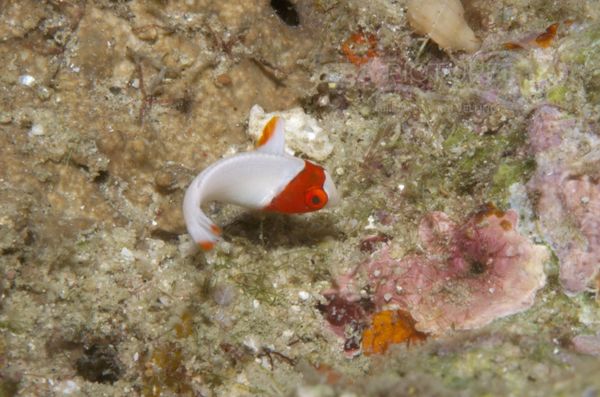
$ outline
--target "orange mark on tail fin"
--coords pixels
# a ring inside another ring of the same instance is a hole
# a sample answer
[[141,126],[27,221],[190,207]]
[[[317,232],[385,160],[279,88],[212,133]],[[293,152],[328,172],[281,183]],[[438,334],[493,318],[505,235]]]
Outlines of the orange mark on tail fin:
[[222,231],[217,225],[213,224],[211,226],[211,230],[215,235],[220,236],[222,232]]
[[276,125],[279,118],[275,116],[271,118],[271,119],[265,126],[261,135],[258,141],[257,142],[256,146],[259,147],[265,144],[270,140],[273,135],[274,134]]
[[202,242],[198,242],[198,244],[203,251],[209,251],[214,248],[215,244],[214,242],[208,241],[204,241]]
[[363,334],[362,345],[363,353],[366,355],[385,353],[390,345],[405,342],[409,344],[416,341],[424,341],[428,335],[415,329],[415,322],[409,313],[399,310],[386,310],[373,315],[371,327],[365,330]]

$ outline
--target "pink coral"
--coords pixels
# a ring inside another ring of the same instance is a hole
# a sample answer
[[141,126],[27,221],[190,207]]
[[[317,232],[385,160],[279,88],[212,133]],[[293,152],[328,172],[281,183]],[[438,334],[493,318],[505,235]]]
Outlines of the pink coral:
[[398,260],[390,257],[389,249],[383,249],[379,256],[366,266],[371,287],[374,292],[374,302],[378,308],[392,305],[409,312],[416,321],[417,330],[435,334],[440,334],[452,329],[474,329],[487,324],[497,318],[525,310],[533,304],[536,291],[544,285],[543,263],[547,258],[547,252],[544,247],[533,244],[516,230],[517,213],[513,211],[502,212],[491,207],[473,216],[459,227],[443,213],[435,212],[425,217],[419,228],[419,233],[427,251],[424,255],[411,255]]
[[576,336],[571,340],[574,350],[580,353],[590,355],[596,356],[600,357],[600,333],[595,335],[580,335]]
[[528,184],[529,191],[535,198],[540,230],[544,238],[552,247],[560,261],[560,281],[567,294],[576,294],[591,286],[600,271],[600,184],[597,176],[585,169],[596,169],[594,156],[584,156],[580,148],[588,146],[591,154],[600,150],[600,142],[590,134],[581,133],[575,123],[555,108],[543,107],[533,115],[529,131],[530,145],[535,154],[538,170]]
[[542,106],[533,114],[528,133],[530,146],[535,154],[547,150],[560,144],[564,136],[565,132],[575,126],[574,120],[566,118],[563,113],[556,108],[551,106]]
[[431,90],[432,86],[429,75],[437,73],[445,67],[450,67],[446,64],[440,65],[435,65],[427,70],[419,70],[412,66],[407,60],[400,56],[392,56],[388,57],[375,57],[364,64],[358,72],[357,77],[357,82],[361,87],[369,86],[385,92],[391,92],[411,94],[415,92],[415,88],[422,90]]

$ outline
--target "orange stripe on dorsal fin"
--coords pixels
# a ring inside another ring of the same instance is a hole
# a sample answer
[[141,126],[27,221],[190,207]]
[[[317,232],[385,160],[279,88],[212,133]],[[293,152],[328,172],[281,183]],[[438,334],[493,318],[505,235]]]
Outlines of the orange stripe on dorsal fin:
[[220,236],[222,232],[220,228],[217,225],[213,224],[210,226],[211,230],[215,235]]
[[278,120],[278,116],[273,116],[265,126],[261,135],[258,141],[257,142],[257,147],[263,146],[265,144],[270,140],[273,135],[275,131],[276,124]]
[[277,116],[273,116],[265,126],[261,135],[257,142],[257,150],[260,151],[275,154],[284,154],[284,120]]

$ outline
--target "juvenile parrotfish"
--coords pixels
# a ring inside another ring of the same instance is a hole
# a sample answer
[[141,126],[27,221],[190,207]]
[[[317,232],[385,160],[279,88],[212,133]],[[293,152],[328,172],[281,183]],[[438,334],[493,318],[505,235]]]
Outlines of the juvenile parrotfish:
[[284,119],[274,116],[264,128],[255,151],[241,153],[217,161],[196,176],[186,191],[183,204],[183,212],[188,232],[203,250],[211,250],[220,237],[221,229],[205,215],[201,206],[209,201],[217,201],[234,204],[251,209],[290,214],[311,212],[326,207],[331,207],[339,202],[339,196],[329,173],[322,167],[309,161],[298,158],[284,152]]

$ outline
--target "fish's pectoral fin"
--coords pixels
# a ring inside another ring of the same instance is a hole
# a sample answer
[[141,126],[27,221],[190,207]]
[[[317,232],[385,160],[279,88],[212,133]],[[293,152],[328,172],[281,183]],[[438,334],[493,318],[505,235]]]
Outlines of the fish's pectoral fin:
[[285,122],[283,118],[274,115],[265,126],[261,135],[257,142],[257,151],[268,153],[281,155],[284,154],[285,141],[284,130],[284,126]]

